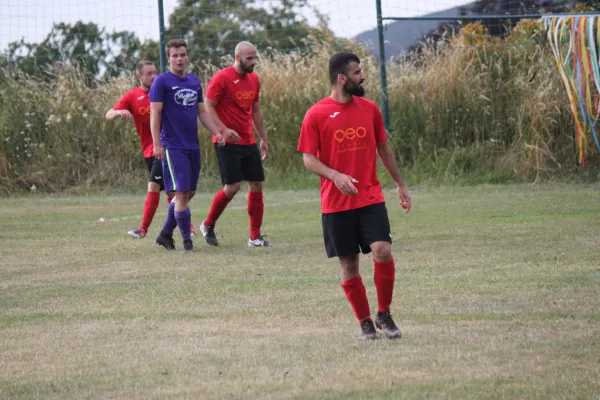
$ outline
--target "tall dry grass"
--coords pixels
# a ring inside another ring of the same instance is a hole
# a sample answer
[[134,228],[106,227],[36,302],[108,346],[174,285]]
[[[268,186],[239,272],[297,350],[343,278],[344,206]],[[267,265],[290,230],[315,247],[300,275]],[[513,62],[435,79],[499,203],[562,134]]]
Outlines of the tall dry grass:
[[[413,182],[459,182],[470,176],[478,177],[472,182],[531,179],[539,174],[561,174],[573,166],[572,120],[567,99],[550,52],[539,32],[521,33],[526,39],[513,38],[510,43],[473,43],[473,38],[465,34],[448,44],[438,44],[409,59],[396,60],[387,65],[391,122],[390,139],[398,157]],[[34,185],[52,190],[60,190],[77,185],[120,186],[144,180],[145,173],[137,135],[132,124],[126,121],[104,122],[104,113],[136,82],[130,73],[92,88],[86,86],[82,74],[74,69],[56,67],[51,71],[54,77],[50,82],[6,72],[1,75],[0,87],[0,191],[5,192]],[[339,43],[309,40],[309,47],[290,53],[270,52],[270,57],[264,57],[258,70],[262,84],[262,106],[270,139],[270,157],[265,165],[269,174],[295,174],[303,170],[301,159],[296,152],[297,139],[304,114],[311,105],[328,94],[327,62],[331,54],[340,47]],[[376,61],[357,45],[348,45],[349,49],[360,54],[366,76],[367,96],[380,102],[379,69]],[[208,135],[201,132],[203,175],[217,176],[217,165]],[[193,69],[204,83],[221,66],[207,65],[196,59]],[[224,58],[223,67],[230,62],[230,58]]]

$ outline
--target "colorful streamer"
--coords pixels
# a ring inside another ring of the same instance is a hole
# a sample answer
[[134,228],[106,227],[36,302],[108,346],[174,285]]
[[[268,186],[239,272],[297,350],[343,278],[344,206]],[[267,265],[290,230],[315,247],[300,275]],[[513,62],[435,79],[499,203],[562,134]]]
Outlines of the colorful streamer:
[[600,115],[600,58],[600,48],[600,16],[549,16],[543,18],[544,26],[556,63],[568,96],[575,123],[575,132],[579,164],[585,168],[585,153],[590,150],[588,136],[592,137],[597,149],[600,153],[600,143],[597,125]]

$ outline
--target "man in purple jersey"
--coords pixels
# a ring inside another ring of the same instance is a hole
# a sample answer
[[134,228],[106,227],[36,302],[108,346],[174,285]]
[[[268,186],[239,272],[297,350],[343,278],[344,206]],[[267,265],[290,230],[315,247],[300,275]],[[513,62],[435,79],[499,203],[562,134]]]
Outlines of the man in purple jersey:
[[169,206],[167,216],[161,232],[156,238],[156,243],[170,250],[175,250],[173,235],[175,227],[179,227],[185,252],[193,252],[193,244],[190,231],[191,215],[189,208],[189,201],[195,193],[201,166],[198,136],[198,117],[206,129],[217,138],[219,144],[224,144],[224,138],[205,110],[200,81],[195,75],[187,72],[188,61],[187,44],[184,40],[171,40],[165,45],[169,64],[169,71],[161,74],[155,78],[149,93],[151,105],[151,129],[154,147],[154,157],[162,161],[165,192],[175,192],[174,200]]

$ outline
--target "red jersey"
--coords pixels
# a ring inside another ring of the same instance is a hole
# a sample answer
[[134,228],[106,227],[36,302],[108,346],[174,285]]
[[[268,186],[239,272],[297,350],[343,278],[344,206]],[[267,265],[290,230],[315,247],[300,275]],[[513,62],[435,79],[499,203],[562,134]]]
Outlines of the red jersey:
[[[256,143],[253,131],[253,104],[259,101],[260,87],[259,77],[254,73],[249,73],[241,75],[231,66],[216,73],[209,82],[205,98],[219,102],[216,108],[217,115],[226,127],[232,129],[238,133],[242,140],[231,144],[247,145]],[[216,143],[216,139],[213,135],[213,143]]]
[[381,114],[375,103],[363,98],[354,96],[349,103],[339,103],[329,97],[321,100],[307,111],[302,126],[297,150],[304,153],[315,154],[324,165],[350,176],[358,181],[355,185],[359,194],[352,196],[344,195],[330,179],[321,178],[321,205],[323,214],[345,211],[360,208],[385,201],[376,172],[377,156],[377,143],[386,142],[387,138]]
[[127,110],[132,114],[135,126],[139,136],[144,157],[153,157],[153,143],[150,125],[150,101],[148,97],[148,93],[144,91],[141,87],[138,87],[125,94],[113,108],[115,110]]

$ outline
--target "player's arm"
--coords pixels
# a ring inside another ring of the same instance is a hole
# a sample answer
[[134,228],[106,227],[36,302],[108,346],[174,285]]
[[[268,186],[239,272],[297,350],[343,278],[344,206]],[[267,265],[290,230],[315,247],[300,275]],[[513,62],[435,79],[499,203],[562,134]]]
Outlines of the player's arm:
[[311,172],[323,178],[333,181],[340,191],[346,195],[355,195],[359,192],[352,182],[357,182],[355,179],[332,168],[324,164],[317,156],[320,149],[319,127],[309,110],[306,115],[302,124],[298,146],[298,151],[303,152],[303,161],[306,168]]
[[218,100],[210,99],[206,98],[204,103],[206,111],[219,130],[223,135],[225,139],[232,142],[236,142],[241,139],[238,133],[232,129],[229,129],[220,119],[216,110],[216,106],[219,104]]
[[357,182],[354,178],[333,169],[323,163],[317,156],[321,148],[320,144],[319,127],[310,111],[306,114],[302,124],[298,146],[298,151],[303,152],[303,159],[305,167],[311,172],[323,178],[333,181],[340,191],[346,195],[356,195],[358,191],[352,182]]
[[264,120],[262,111],[259,102],[254,102],[252,108],[252,116],[254,125],[262,141],[267,141],[267,136],[264,124]]
[[332,180],[340,191],[346,195],[355,195],[359,192],[352,182],[358,183],[355,179],[349,176],[331,168],[322,163],[315,154],[307,153],[303,153],[303,159],[305,167],[311,172],[323,178]]
[[132,118],[132,114],[127,110],[123,109],[124,110],[115,110],[114,108],[110,108],[105,115],[105,119],[108,120],[112,120],[118,117],[121,117],[126,119],[130,119]]
[[397,193],[400,198],[402,207],[408,212],[411,207],[411,199],[400,172],[392,149],[388,142],[377,142],[377,153],[388,174],[392,177],[397,186]]
[[205,106],[203,106],[210,117],[214,123],[216,125],[218,130],[222,131],[227,128],[220,119],[216,111],[216,106],[218,105],[218,101],[216,100],[205,98],[204,105]]
[[222,144],[225,140],[217,124],[212,117],[208,112],[203,103],[198,102],[197,107],[197,111],[198,117],[203,126],[212,134],[217,138],[217,143]]
[[386,170],[391,177],[398,186],[405,186],[404,182],[396,162],[395,156],[388,142],[378,142],[377,145],[377,153]]
[[131,106],[130,97],[130,91],[123,96],[115,106],[106,112],[105,117],[106,120],[112,120],[118,117],[128,119],[132,119],[132,115],[130,111]]
[[151,130],[154,148],[154,157],[160,160],[164,159],[164,149],[160,141],[161,119],[162,116],[163,102],[151,102],[150,118]]
[[257,101],[253,103],[252,110],[252,114],[253,122],[254,126],[258,133],[261,139],[260,147],[262,160],[266,159],[268,150],[267,141],[267,136],[264,124],[264,120],[262,111],[260,105],[261,104]]
[[397,185],[397,193],[401,202],[401,205],[408,213],[411,207],[411,199],[396,162],[395,156],[388,142],[387,135],[384,125],[383,119],[380,111],[373,103],[373,120],[375,135],[377,153],[386,170]]

